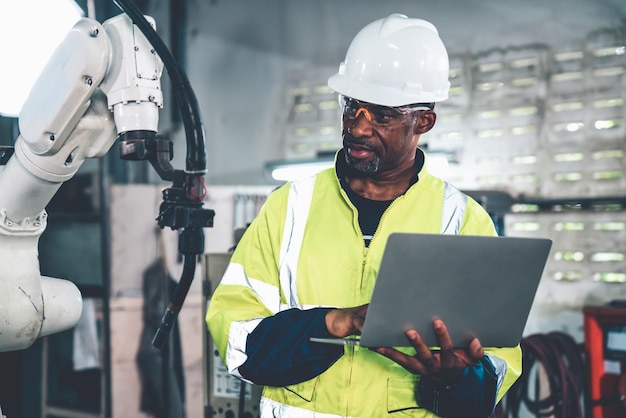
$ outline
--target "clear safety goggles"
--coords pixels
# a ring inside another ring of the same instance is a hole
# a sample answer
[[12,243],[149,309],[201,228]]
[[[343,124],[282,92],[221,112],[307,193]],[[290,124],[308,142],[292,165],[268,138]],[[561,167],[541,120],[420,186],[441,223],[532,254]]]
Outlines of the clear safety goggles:
[[387,126],[399,124],[404,121],[404,116],[419,110],[431,110],[433,106],[424,104],[414,104],[396,107],[381,106],[361,101],[341,95],[339,97],[340,106],[344,116],[351,120],[355,120],[362,114],[372,125],[379,126]]

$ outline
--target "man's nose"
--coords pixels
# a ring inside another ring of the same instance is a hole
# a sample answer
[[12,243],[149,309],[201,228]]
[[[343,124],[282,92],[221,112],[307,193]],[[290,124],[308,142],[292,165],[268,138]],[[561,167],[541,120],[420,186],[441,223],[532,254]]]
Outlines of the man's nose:
[[369,136],[368,132],[371,130],[372,126],[371,122],[372,118],[371,114],[367,109],[362,107],[357,110],[352,126],[347,131],[355,137]]
[[362,107],[358,109],[355,115],[355,120],[356,118],[357,120],[362,113],[369,122],[373,121],[372,120],[372,117],[370,113],[366,108]]

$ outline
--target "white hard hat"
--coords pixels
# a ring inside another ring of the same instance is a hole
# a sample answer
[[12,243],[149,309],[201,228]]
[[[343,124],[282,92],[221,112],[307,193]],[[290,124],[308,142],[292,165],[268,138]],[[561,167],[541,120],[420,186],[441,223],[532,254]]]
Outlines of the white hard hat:
[[446,49],[433,23],[420,19],[410,18],[401,14],[392,14],[386,18],[377,20],[364,27],[355,37],[349,47],[344,61],[339,65],[339,71],[328,79],[328,86],[335,91],[348,97],[375,104],[394,107],[417,103],[429,103],[442,101],[448,98],[449,84],[449,61]]

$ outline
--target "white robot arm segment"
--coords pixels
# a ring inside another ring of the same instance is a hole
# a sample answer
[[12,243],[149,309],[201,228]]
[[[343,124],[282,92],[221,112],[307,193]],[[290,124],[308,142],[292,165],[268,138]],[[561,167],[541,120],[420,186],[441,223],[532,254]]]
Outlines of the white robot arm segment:
[[87,109],[91,97],[102,81],[108,66],[110,51],[109,41],[101,24],[90,19],[80,19],[56,50],[32,88],[29,96],[19,116],[19,124],[21,135],[32,151],[37,154],[49,154],[57,152],[74,128]]
[[[108,98],[109,107],[114,113],[118,134],[130,131],[147,131],[158,132],[158,108],[163,107],[163,98],[160,83],[163,66],[162,62],[152,46],[138,28],[131,24],[130,18],[123,14],[105,21],[103,25],[112,44],[112,58],[106,78],[100,86]],[[151,17],[144,16],[154,29],[155,23]]]
[[144,36],[126,15],[119,15],[102,24],[90,19],[80,19],[55,52],[32,89],[19,117],[20,136],[16,140],[14,154],[0,173],[0,299],[0,352],[27,348],[40,336],[62,331],[75,325],[82,312],[82,297],[77,287],[71,281],[41,277],[38,258],[38,241],[46,226],[47,217],[45,208],[64,181],[73,177],[86,158],[99,157],[107,153],[116,140],[116,134],[136,131],[156,133],[158,124],[158,109],[163,105],[160,83],[162,63]]

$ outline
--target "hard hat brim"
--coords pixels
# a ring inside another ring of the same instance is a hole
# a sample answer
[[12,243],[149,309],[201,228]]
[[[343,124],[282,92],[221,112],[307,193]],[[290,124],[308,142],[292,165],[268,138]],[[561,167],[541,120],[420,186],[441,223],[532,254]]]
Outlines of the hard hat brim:
[[427,103],[438,102],[448,99],[447,91],[438,94],[428,93],[423,93],[417,96],[398,89],[391,89],[386,86],[381,86],[353,78],[337,72],[328,79],[328,86],[337,93],[362,101],[383,106],[395,107],[419,103]]

